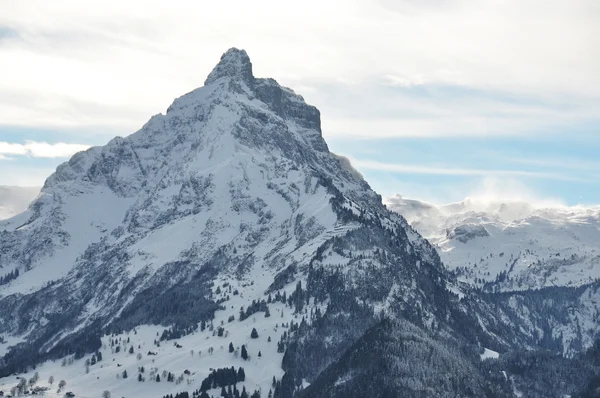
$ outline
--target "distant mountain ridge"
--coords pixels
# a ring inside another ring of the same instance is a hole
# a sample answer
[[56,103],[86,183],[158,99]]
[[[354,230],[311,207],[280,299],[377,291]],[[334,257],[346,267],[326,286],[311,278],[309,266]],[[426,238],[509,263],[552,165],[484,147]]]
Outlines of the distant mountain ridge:
[[504,291],[533,289],[555,286],[580,286],[600,279],[600,207],[554,207],[538,206],[525,202],[486,202],[470,199],[457,203],[439,206],[395,196],[385,200],[390,209],[403,215],[412,226],[437,247],[443,262],[454,271],[459,279],[475,286]]

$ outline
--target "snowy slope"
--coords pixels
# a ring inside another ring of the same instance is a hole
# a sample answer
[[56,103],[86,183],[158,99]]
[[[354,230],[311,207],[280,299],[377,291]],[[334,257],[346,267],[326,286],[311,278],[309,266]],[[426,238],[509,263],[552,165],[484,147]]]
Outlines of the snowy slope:
[[29,187],[7,186],[0,186],[0,220],[6,219],[24,211],[27,207],[35,198],[40,191],[40,187]]
[[496,203],[485,203],[469,199],[459,203],[437,206],[396,196],[386,200],[389,208],[403,215],[411,225],[434,244],[447,267],[455,271],[459,279],[479,287],[493,283],[493,288],[499,290],[524,290],[552,286],[580,286],[600,278],[600,208],[568,207],[545,208],[522,202]]

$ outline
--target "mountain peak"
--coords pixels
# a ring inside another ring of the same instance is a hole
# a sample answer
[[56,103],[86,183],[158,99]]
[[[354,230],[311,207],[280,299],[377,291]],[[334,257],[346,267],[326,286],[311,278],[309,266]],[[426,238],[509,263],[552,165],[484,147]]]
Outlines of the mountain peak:
[[217,80],[225,77],[242,79],[244,81],[249,82],[253,80],[254,78],[252,71],[252,65],[249,56],[244,49],[230,48],[221,57],[219,62],[213,69],[205,81],[205,85],[212,83]]

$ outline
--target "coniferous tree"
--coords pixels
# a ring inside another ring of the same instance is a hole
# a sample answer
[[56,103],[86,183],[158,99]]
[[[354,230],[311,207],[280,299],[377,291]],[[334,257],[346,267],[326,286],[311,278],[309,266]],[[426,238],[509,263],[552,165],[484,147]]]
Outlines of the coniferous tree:
[[253,328],[251,334],[251,338],[255,339],[259,337],[256,328]]
[[233,342],[230,342],[229,347],[229,353],[233,353],[234,351],[234,347],[232,343]]
[[249,359],[248,358],[248,355],[245,345],[242,345],[241,352],[241,357],[245,360]]
[[238,370],[237,375],[237,381],[241,382],[245,381],[245,372],[243,368],[241,366]]

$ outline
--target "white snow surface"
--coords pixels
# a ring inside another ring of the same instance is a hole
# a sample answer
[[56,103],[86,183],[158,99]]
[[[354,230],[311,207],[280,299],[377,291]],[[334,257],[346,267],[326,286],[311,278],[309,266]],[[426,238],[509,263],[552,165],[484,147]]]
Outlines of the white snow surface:
[[480,353],[481,360],[490,359],[498,359],[500,355],[499,354],[498,352],[485,348],[484,347],[484,351],[481,355]]
[[[84,363],[93,355],[88,355],[65,366],[60,361],[49,361],[36,368],[41,380],[35,385],[51,387],[47,395],[61,396],[68,391],[75,393],[77,397],[100,397],[103,391],[108,390],[113,396],[126,397],[161,397],[168,394],[199,389],[203,380],[215,369],[234,366],[236,370],[243,366],[246,376],[245,382],[236,384],[239,390],[244,386],[250,395],[255,389],[261,391],[261,396],[267,396],[274,375],[279,380],[283,374],[281,363],[283,354],[277,352],[277,343],[282,333],[288,329],[290,320],[297,323],[309,313],[295,314],[280,302],[268,305],[272,316],[265,318],[265,312],[259,312],[241,322],[237,318],[240,306],[246,306],[253,298],[261,299],[270,279],[251,274],[247,280],[238,281],[232,286],[245,292],[227,301],[227,309],[217,312],[213,322],[215,334],[207,328],[179,339],[160,342],[158,348],[154,343],[166,327],[143,325],[122,334],[104,337],[101,352],[104,359],[91,367],[88,374]],[[9,392],[12,387],[18,384],[18,377],[0,378],[0,391]],[[242,344],[248,349],[249,357],[247,361],[227,350],[230,342],[240,351]],[[171,383],[166,381],[162,374],[163,371],[172,372],[176,378],[182,377],[184,381]],[[59,380],[65,380],[67,385],[60,394],[55,394]],[[111,347],[111,340],[120,340],[120,352],[116,353],[115,347]],[[223,338],[216,335],[217,327],[222,325],[225,330]],[[253,327],[257,330],[259,337],[253,340],[250,336]],[[209,395],[220,396],[219,388],[208,391]],[[227,318],[235,314],[236,320],[230,323]],[[28,379],[33,376],[32,372],[20,376]],[[51,375],[56,381],[50,386],[48,381]],[[122,372],[127,370],[128,378],[122,379]],[[144,381],[138,382],[138,374],[142,374]],[[156,374],[160,375],[161,381],[157,383],[155,378]],[[134,347],[134,354],[129,353],[130,347]],[[139,367],[144,367],[144,373],[139,372]],[[147,355],[151,351],[157,355]],[[184,374],[187,369],[191,375]],[[211,347],[215,352],[209,353]]]
[[439,206],[404,198],[399,195],[386,199],[387,207],[404,216],[412,227],[418,231],[436,247],[443,262],[450,270],[456,270],[459,280],[481,287],[486,283],[500,281],[493,286],[498,291],[525,290],[551,286],[578,286],[589,283],[600,277],[600,207],[542,207],[523,202],[484,202],[468,199],[462,202]]

